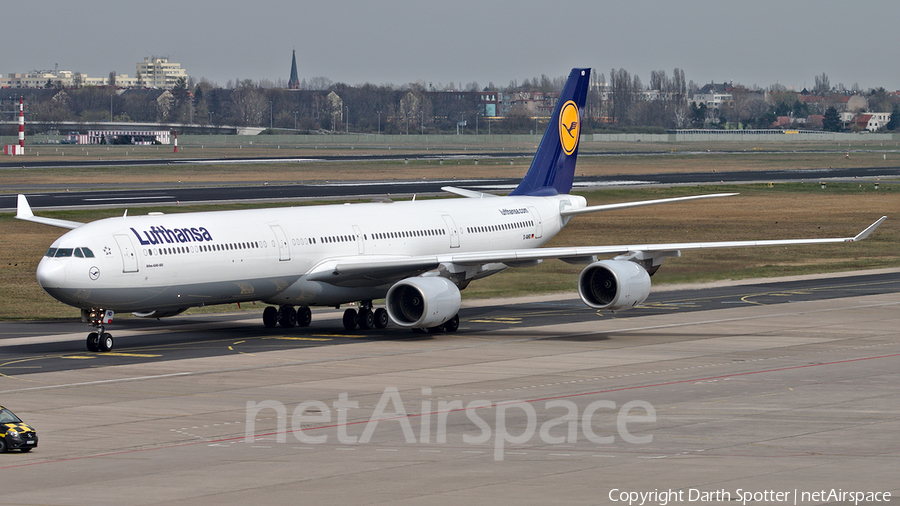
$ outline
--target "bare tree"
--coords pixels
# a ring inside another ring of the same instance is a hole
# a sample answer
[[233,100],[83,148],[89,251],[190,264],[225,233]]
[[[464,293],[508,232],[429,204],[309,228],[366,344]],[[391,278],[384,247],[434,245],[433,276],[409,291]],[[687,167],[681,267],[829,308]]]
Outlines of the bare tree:
[[325,77],[312,77],[308,82],[305,89],[312,90],[326,90],[332,86],[333,82],[329,79]]
[[676,67],[673,72],[673,76],[670,85],[670,90],[672,94],[672,98],[676,105],[682,105],[686,104],[687,96],[687,86],[685,82],[684,71]]
[[829,92],[831,88],[827,75],[824,72],[820,75],[815,75],[815,85],[812,91],[817,95],[823,95]]
[[405,133],[408,134],[408,128],[410,123],[412,121],[414,130],[420,121],[420,117],[422,113],[422,98],[412,91],[410,91],[401,99],[399,112],[406,122],[406,128]]
[[621,68],[617,70],[613,68],[610,73],[610,88],[611,116],[614,121],[621,123],[626,121],[634,99],[632,91],[632,81],[631,76],[625,69]]
[[650,78],[650,90],[656,90],[660,92],[661,96],[668,91],[668,79],[664,70],[660,70],[656,71],[651,71]]
[[235,121],[242,126],[257,126],[261,125],[265,114],[268,109],[268,104],[260,91],[250,87],[241,87],[233,92],[231,98]]
[[689,109],[686,104],[680,104],[675,106],[673,112],[673,118],[675,127],[679,129],[683,128],[687,125],[689,114]]

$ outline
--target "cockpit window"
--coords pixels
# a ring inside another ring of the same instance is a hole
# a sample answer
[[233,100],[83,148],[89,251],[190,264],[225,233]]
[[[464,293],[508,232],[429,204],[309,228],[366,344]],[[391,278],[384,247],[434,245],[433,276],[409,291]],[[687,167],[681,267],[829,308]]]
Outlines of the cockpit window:
[[58,248],[55,255],[56,258],[67,257],[71,257],[73,254],[73,248]]
[[81,248],[75,248],[74,252],[74,256],[78,258],[83,258],[84,256]]
[[94,254],[93,253],[90,249],[86,247],[82,247],[81,249],[83,253],[85,258],[94,258]]
[[54,257],[56,253],[57,249],[55,248],[49,248],[45,256],[50,257]]

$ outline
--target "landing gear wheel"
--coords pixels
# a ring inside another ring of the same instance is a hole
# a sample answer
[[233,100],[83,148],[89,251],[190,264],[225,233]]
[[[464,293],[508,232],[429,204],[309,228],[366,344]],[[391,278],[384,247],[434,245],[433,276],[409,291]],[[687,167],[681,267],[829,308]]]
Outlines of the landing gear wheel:
[[86,343],[87,349],[92,352],[96,352],[100,351],[99,333],[93,332],[88,335]]
[[352,309],[346,309],[343,315],[343,325],[346,330],[351,331],[355,329],[357,325],[357,314],[356,310]]
[[302,306],[297,309],[296,318],[296,322],[299,327],[306,327],[310,325],[312,316],[310,308],[307,306]]
[[100,335],[99,342],[99,348],[101,352],[108,352],[112,350],[114,346],[114,342],[111,334],[105,332]]
[[443,331],[452,333],[457,331],[459,327],[459,319],[458,314],[443,324],[442,327]]
[[367,309],[361,309],[358,314],[357,323],[360,329],[365,330],[372,329],[375,325],[375,321],[374,316],[371,310]]
[[269,306],[265,308],[262,316],[264,325],[267,328],[273,328],[277,326],[278,320],[278,309],[272,306]]
[[383,329],[387,326],[389,321],[389,317],[386,309],[382,308],[377,308],[374,313],[374,322],[375,328],[379,329]]
[[285,328],[289,328],[293,327],[296,323],[296,318],[297,312],[293,307],[287,306],[282,308],[281,315],[279,322],[281,326]]

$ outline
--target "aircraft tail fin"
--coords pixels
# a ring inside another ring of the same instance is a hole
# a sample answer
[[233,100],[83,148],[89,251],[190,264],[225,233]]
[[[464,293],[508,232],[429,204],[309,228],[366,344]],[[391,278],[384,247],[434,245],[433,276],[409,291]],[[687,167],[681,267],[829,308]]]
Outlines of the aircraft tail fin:
[[583,113],[590,80],[590,68],[576,68],[571,71],[553,114],[528,171],[523,179],[509,195],[531,195],[536,196],[545,195],[566,194],[571,190],[575,168]]

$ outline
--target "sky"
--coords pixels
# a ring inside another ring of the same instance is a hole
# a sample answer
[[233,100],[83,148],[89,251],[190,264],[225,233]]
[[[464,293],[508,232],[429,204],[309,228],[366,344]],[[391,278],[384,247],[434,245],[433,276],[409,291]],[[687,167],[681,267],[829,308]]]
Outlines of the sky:
[[203,78],[224,87],[229,80],[288,80],[292,50],[296,50],[300,79],[322,77],[352,85],[365,83],[401,85],[412,82],[441,85],[477,82],[482,88],[490,83],[500,86],[545,74],[551,78],[567,75],[572,67],[590,67],[608,77],[611,68],[621,68],[649,83],[651,70],[683,69],[686,80],[702,84],[716,81],[764,87],[777,83],[797,90],[814,85],[816,75],[826,74],[831,84],[900,90],[900,67],[897,63],[896,27],[900,16],[900,3],[895,0],[847,1],[720,0],[646,1],[595,0],[547,1],[525,0],[380,0],[270,0],[231,3],[209,0],[156,0],[152,2],[31,0],[27,2],[0,0],[4,21],[0,74],[59,68],[104,78],[111,71],[134,76],[136,63],[151,55],[179,62],[196,81]]

